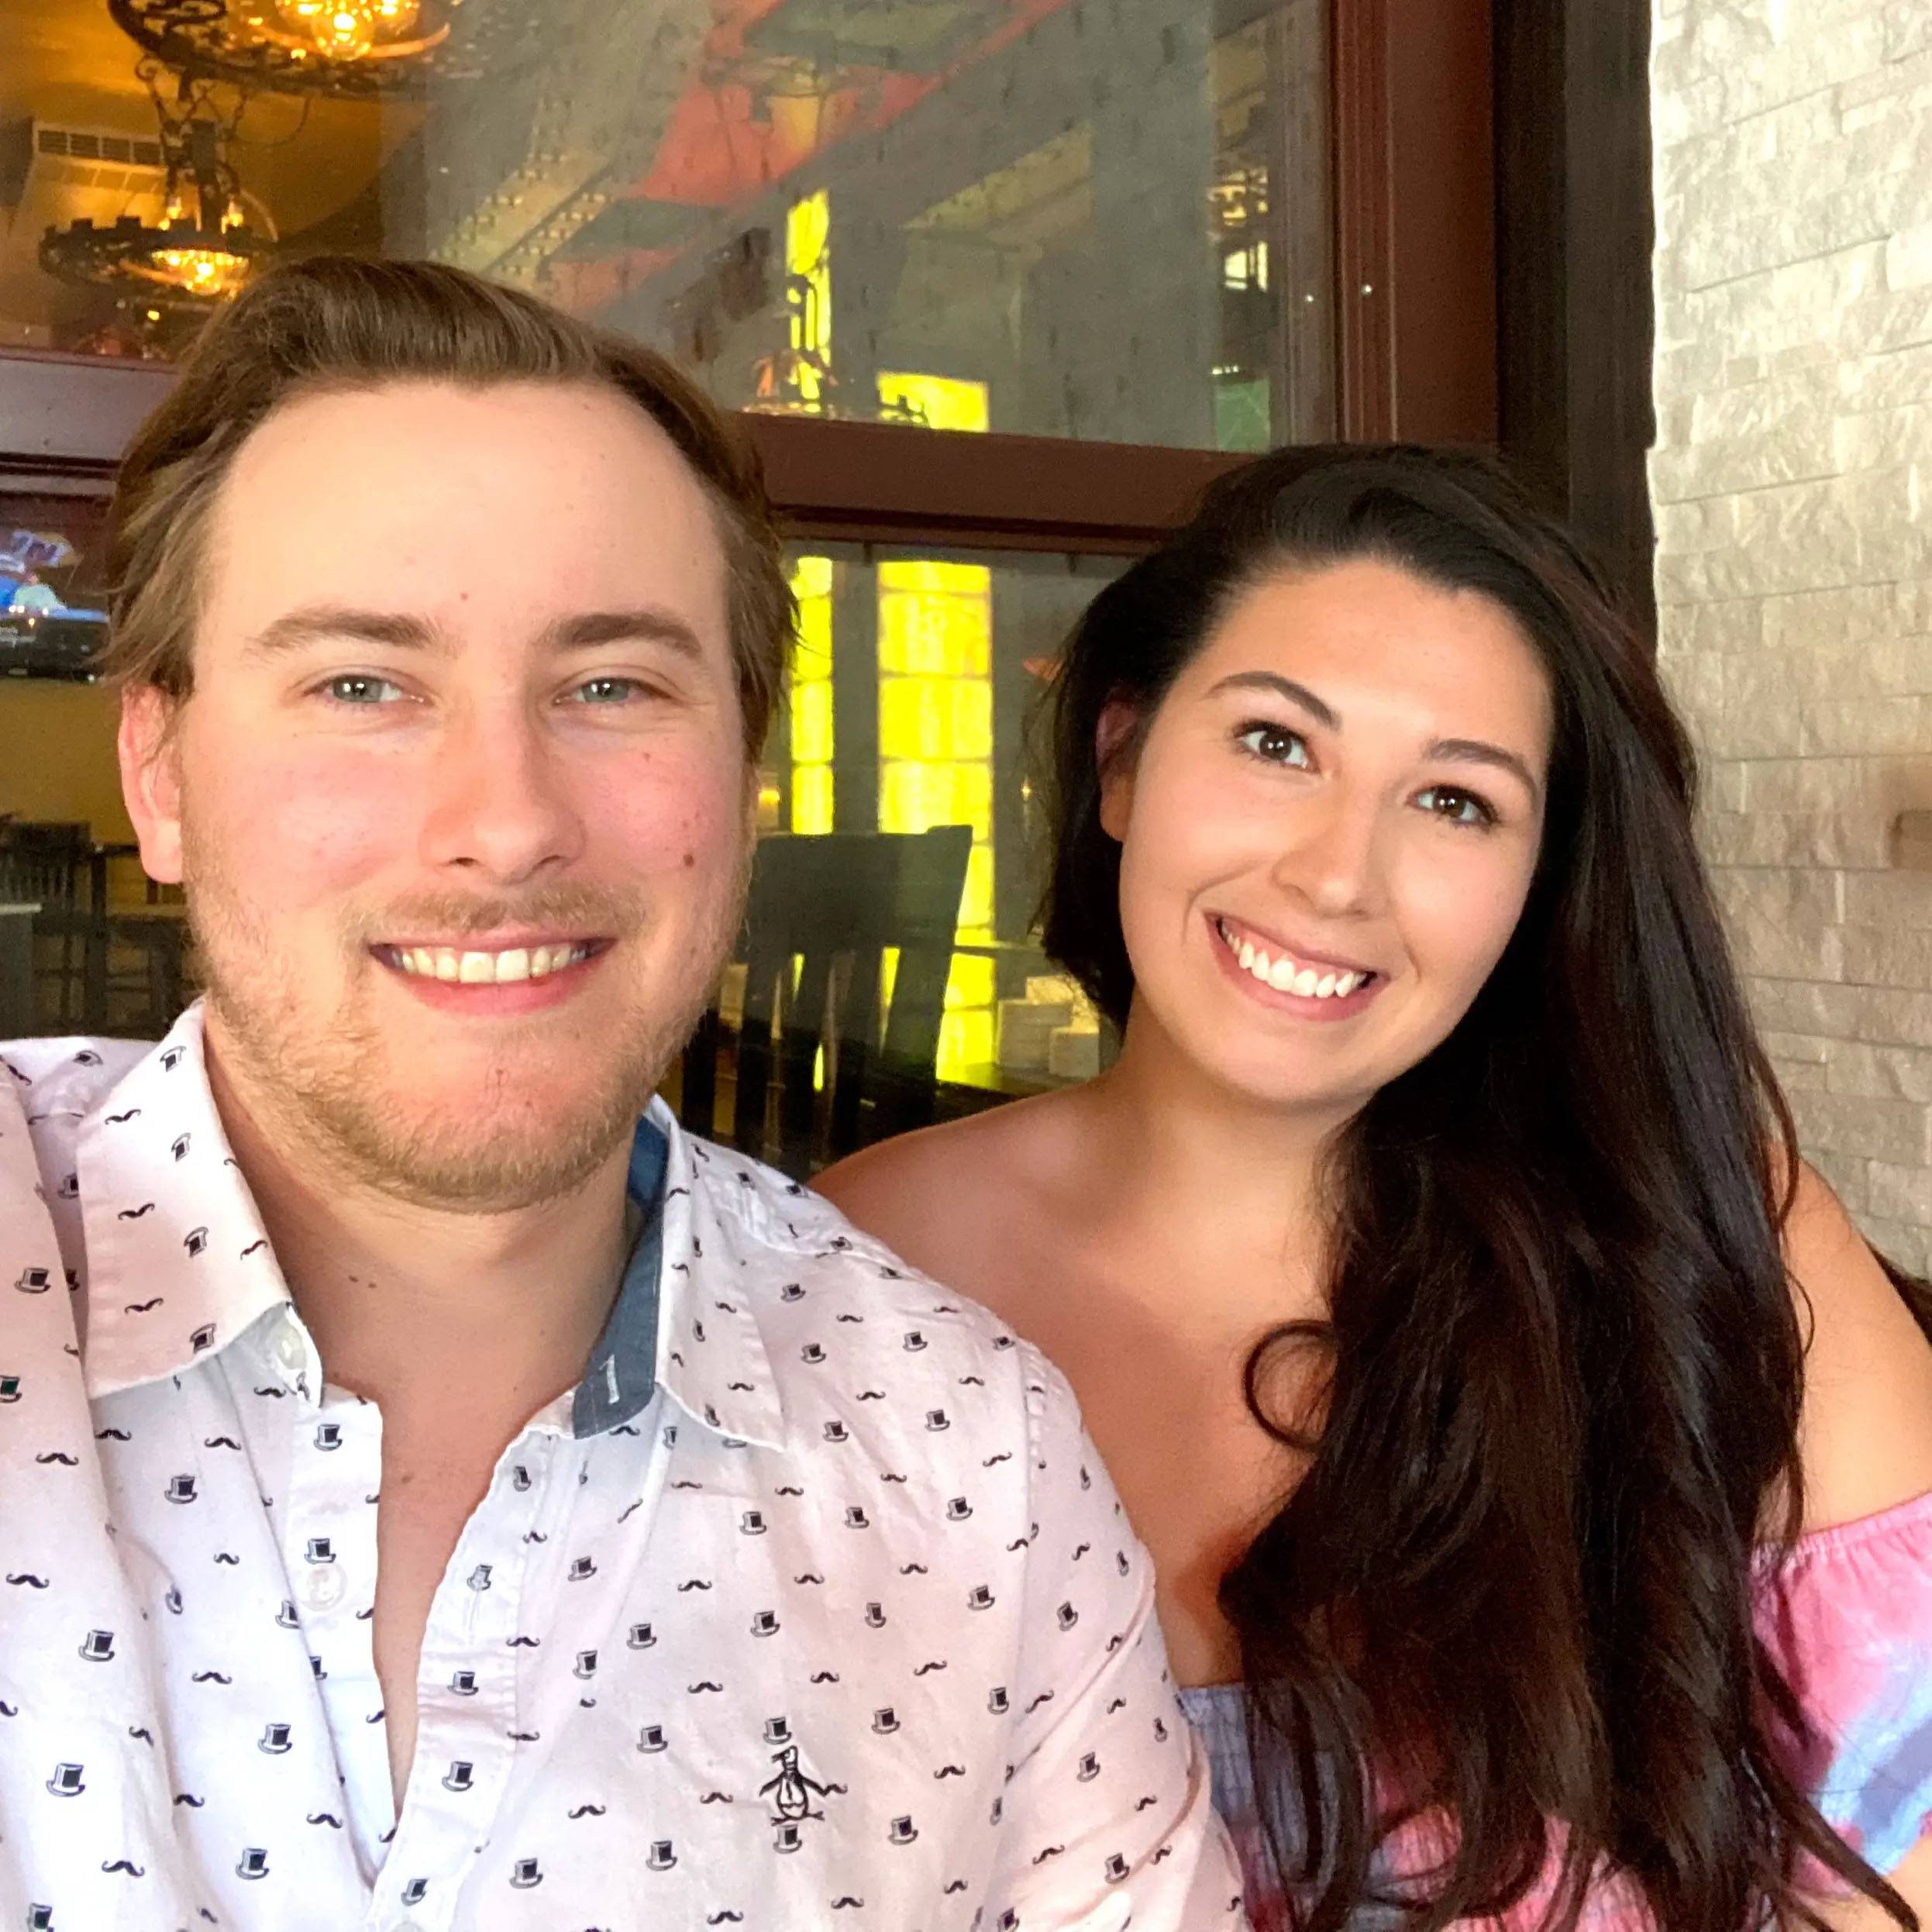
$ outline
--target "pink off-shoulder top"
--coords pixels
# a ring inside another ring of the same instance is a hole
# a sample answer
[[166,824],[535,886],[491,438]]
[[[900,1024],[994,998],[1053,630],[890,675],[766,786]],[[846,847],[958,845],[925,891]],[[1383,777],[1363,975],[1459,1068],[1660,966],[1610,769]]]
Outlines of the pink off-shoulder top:
[[[1758,1574],[1757,1627],[1804,1706],[1819,1741],[1810,1759],[1791,1768],[1831,1825],[1882,1874],[1894,1871],[1932,1826],[1932,1493],[1871,1517],[1805,1535],[1782,1564],[1765,1557]],[[1183,1691],[1182,1703],[1204,1740],[1213,1767],[1216,1802],[1242,1858],[1254,1932],[1286,1932],[1289,1922],[1279,1882],[1268,1859],[1248,1755],[1241,1686],[1225,1684]],[[1587,1932],[1658,1932],[1634,1888],[1611,1876],[1595,1889],[1582,1923]],[[1507,1932],[1524,1932],[1538,1924],[1545,1894],[1539,1892],[1516,1907],[1502,1923]],[[1389,1915],[1365,1907],[1350,1932],[1376,1932]]]

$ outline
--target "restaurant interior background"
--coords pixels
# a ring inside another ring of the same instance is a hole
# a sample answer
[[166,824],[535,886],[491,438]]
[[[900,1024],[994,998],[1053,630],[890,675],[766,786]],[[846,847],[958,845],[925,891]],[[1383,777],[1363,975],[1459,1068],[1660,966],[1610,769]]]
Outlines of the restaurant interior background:
[[[763,917],[809,920],[781,872],[811,839],[925,856],[876,878],[849,921],[881,921],[872,961],[815,970],[804,923],[764,955],[782,959],[773,1105],[784,1076],[791,1157],[804,1166],[827,1151],[827,1087],[897,1075],[897,1103],[870,1091],[829,1130],[843,1141],[1090,1073],[1107,1049],[1092,1011],[1034,945],[1038,830],[1025,728],[1070,622],[1099,584],[1173,524],[1204,481],[1248,451],[1342,436],[1502,442],[1648,596],[1648,305],[1647,254],[1646,9],[1618,0],[14,0],[0,14],[0,900],[40,909],[12,916],[12,1002],[37,1031],[157,1033],[195,988],[180,904],[141,876],[112,760],[110,699],[89,669],[102,635],[101,519],[115,456],[203,319],[269,262],[323,250],[436,257],[519,286],[673,353],[724,407],[745,412],[787,522],[803,622],[793,687],[763,762]],[[741,963],[704,1041],[735,1082],[739,1031],[770,1010]],[[879,844],[946,825],[970,828],[950,841]]]

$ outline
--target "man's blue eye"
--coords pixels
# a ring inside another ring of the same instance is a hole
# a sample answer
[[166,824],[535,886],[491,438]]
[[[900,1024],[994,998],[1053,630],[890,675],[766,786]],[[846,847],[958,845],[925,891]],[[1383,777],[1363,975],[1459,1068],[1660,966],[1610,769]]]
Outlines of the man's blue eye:
[[635,680],[616,677],[592,678],[576,688],[574,696],[584,703],[598,705],[624,702],[640,688]]
[[397,687],[389,680],[367,675],[349,674],[331,679],[325,688],[330,697],[336,701],[351,705],[374,705],[384,702],[384,694],[396,692]]

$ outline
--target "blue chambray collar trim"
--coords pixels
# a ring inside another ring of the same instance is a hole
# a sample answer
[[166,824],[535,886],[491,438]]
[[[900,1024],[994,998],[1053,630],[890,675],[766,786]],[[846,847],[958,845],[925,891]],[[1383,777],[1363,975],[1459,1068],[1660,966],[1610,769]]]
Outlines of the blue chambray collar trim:
[[649,1405],[657,1385],[657,1346],[663,1249],[663,1211],[669,1148],[666,1137],[648,1118],[639,1122],[633,1139],[627,1183],[628,1196],[641,1220],[615,1300],[571,1402],[571,1433],[579,1439],[594,1437],[635,1421]]
[[639,1131],[653,1131],[663,1145],[656,1344],[656,1378],[681,1410],[735,1447],[747,1443],[781,1451],[787,1442],[786,1406],[742,1271],[759,1266],[763,1246],[734,1197],[743,1189],[723,1183],[745,1180],[743,1157],[729,1159],[685,1132],[661,1098],[653,1100]]

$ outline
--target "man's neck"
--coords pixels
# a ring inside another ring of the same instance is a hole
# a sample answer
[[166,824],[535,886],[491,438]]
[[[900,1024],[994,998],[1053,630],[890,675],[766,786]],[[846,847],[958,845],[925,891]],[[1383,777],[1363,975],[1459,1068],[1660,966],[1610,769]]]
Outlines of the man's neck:
[[629,1245],[625,1202],[629,1147],[620,1145],[580,1186],[563,1197],[498,1213],[449,1210],[407,1200],[301,1166],[219,1072],[211,1057],[210,1076],[229,1143],[251,1190],[297,1308],[315,1339],[329,1382],[381,1404],[391,1421],[454,1401],[523,1419],[577,1383],[614,1301]]

